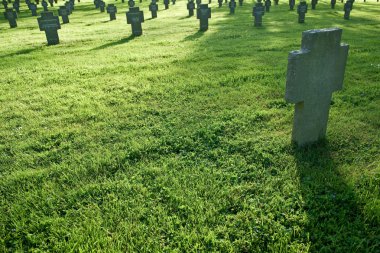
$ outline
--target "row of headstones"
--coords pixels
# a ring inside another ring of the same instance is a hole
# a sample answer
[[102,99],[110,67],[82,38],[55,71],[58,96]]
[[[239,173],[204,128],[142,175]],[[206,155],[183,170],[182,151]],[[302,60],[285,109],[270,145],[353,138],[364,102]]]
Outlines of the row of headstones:
[[[70,0],[66,2],[64,6],[60,6],[58,12],[59,14],[62,18],[62,22],[64,23],[68,23],[69,21],[68,16],[73,13],[72,12],[74,9],[75,2],[74,0]],[[17,26],[17,21],[16,21],[18,17],[17,14],[19,11],[19,9],[14,10],[10,8],[7,8],[4,14],[5,17],[8,21],[11,28],[16,28]],[[30,0],[26,0],[26,3],[31,11],[32,11],[32,16],[37,16],[37,9],[35,4],[30,2]],[[43,5],[44,7],[44,12],[48,12],[48,8]],[[47,2],[45,1],[43,0],[43,2]],[[59,24],[59,19],[58,22]]]

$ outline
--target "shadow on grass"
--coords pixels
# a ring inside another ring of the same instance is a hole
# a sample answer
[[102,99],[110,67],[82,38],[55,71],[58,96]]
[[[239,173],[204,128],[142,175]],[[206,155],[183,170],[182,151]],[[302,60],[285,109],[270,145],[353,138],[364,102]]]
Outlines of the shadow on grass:
[[188,41],[192,41],[197,39],[203,36],[205,33],[204,31],[200,31],[198,30],[197,32],[184,38],[182,41],[183,42]]
[[306,148],[293,148],[293,154],[295,158],[300,181],[300,187],[304,201],[304,209],[308,216],[308,224],[304,230],[310,234],[311,248],[311,252],[352,252],[353,249],[366,249],[370,252],[375,252],[377,236],[371,232],[371,225],[365,222],[365,218],[362,212],[362,207],[358,200],[354,191],[342,178],[332,155],[340,150],[334,150],[334,145],[326,141],[322,141]]
[[179,18],[178,20],[182,20],[187,19],[193,17],[194,17],[194,15],[192,16],[187,16]]
[[10,57],[20,55],[28,54],[32,52],[37,51],[41,49],[41,47],[34,47],[36,48],[32,48],[20,50],[15,52],[11,53],[1,56],[2,57]]
[[137,36],[131,35],[130,36],[117,41],[114,41],[103,45],[92,49],[93,50],[99,50],[114,46],[122,44],[127,43],[135,38]]

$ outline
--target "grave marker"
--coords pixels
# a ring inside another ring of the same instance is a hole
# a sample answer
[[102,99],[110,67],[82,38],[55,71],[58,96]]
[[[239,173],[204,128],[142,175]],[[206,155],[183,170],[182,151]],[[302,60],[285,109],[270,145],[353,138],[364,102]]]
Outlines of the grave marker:
[[13,4],[13,7],[16,11],[18,14],[20,11],[20,3],[17,1],[16,0]]
[[265,8],[266,12],[270,12],[271,0],[265,0]]
[[305,1],[306,0],[301,0],[301,1],[297,8],[298,18],[298,23],[304,23],[305,19],[305,15],[307,12],[308,6]]
[[58,16],[54,16],[52,12],[41,12],[41,17],[37,18],[38,22],[40,31],[45,31],[46,36],[48,44],[48,45],[52,45],[59,44],[59,38],[57,30],[61,28],[60,25]]
[[70,14],[66,7],[67,6],[60,6],[58,11],[58,15],[62,17],[62,20],[63,24],[69,23],[69,14]]
[[295,0],[289,0],[289,10],[294,10],[295,2]]
[[32,13],[32,16],[37,16],[37,8],[36,4],[32,3],[30,3],[29,8]]
[[335,9],[336,1],[337,0],[331,0],[331,9]]
[[313,10],[317,9],[316,8],[316,6],[318,2],[318,0],[311,0],[312,11]]
[[163,2],[165,7],[165,11],[167,9],[169,9],[169,0],[164,0]]
[[129,12],[126,13],[127,19],[127,23],[132,25],[132,33],[134,36],[138,36],[142,35],[142,22],[144,22],[144,18],[143,11],[141,11],[140,12],[139,7],[131,7],[130,9],[129,7]]
[[44,0],[43,0],[41,5],[42,5],[45,12],[49,11],[48,10],[48,3]]
[[234,14],[235,12],[236,4],[235,0],[230,0],[229,4],[230,14]]
[[101,12],[105,12],[105,2],[104,1],[100,1],[99,4],[100,13]]
[[194,14],[195,5],[194,0],[189,0],[187,4],[187,8],[189,13],[189,16],[193,16]]
[[221,8],[223,4],[223,0],[218,0],[218,7]]
[[211,8],[208,7],[208,4],[200,4],[200,6],[197,10],[197,19],[201,20],[200,21],[200,31],[207,31],[208,29],[208,19],[211,18]]
[[116,20],[117,7],[113,4],[108,4],[107,7],[107,12],[110,16],[110,20],[113,21],[111,20]]
[[157,18],[158,4],[157,6],[156,0],[152,0],[149,6],[149,10],[151,11],[152,20],[154,18]]
[[350,13],[353,8],[353,2],[349,0],[347,0],[345,4],[344,5],[344,19],[349,20],[350,16]]
[[198,9],[199,8],[201,4],[201,0],[196,0],[196,8]]
[[128,3],[129,8],[130,7],[134,7],[135,5],[135,4],[134,0],[129,0]]
[[239,0],[239,6],[243,6],[243,0]]
[[257,2],[253,8],[254,24],[255,27],[261,27],[262,25],[262,16],[264,16],[265,12],[264,7],[262,1],[263,0],[257,0]]
[[48,1],[50,5],[50,7],[54,7],[54,1],[52,0],[48,0]]
[[4,7],[5,11],[8,7],[8,2],[5,0],[3,0],[2,3]]
[[93,2],[95,6],[96,9],[100,8],[99,7],[100,0],[94,0]]
[[342,89],[343,81],[349,46],[341,43],[342,30],[338,28],[329,28],[331,29],[311,30],[302,33],[302,41],[301,50],[291,51],[288,57],[288,66],[285,98],[287,102],[295,103],[295,112],[292,136],[292,141],[301,146],[315,142],[325,137],[332,94],[335,91]]
[[17,23],[16,18],[17,20],[17,15],[16,11],[15,11],[11,8],[7,8],[4,13],[4,17],[8,20],[10,27],[11,28],[15,28],[17,27]]

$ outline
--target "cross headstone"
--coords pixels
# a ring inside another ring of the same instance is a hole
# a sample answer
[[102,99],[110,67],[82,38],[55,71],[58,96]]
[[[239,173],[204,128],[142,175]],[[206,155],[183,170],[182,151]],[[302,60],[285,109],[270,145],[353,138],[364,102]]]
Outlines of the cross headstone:
[[271,0],[265,0],[265,8],[266,12],[270,12]]
[[54,45],[59,43],[59,38],[57,30],[61,28],[60,26],[59,19],[58,17],[53,15],[53,12],[41,12],[41,17],[37,18],[38,22],[40,31],[45,31],[46,36],[48,44],[49,45]]
[[169,9],[169,0],[164,0],[163,2],[165,7],[165,11],[167,9]]
[[223,4],[223,0],[218,0],[218,7],[221,8]]
[[342,30],[338,28],[328,28],[330,29],[313,30],[309,30],[302,33],[302,41],[301,50],[291,51],[288,57],[288,65],[285,98],[287,102],[295,103],[295,112],[292,136],[292,141],[301,146],[315,142],[325,137],[327,126],[328,117],[332,94],[335,91],[342,89],[345,69],[349,46],[341,43]]
[[331,3],[331,9],[335,9],[336,1],[337,0],[331,0],[330,5]]
[[276,6],[277,4],[278,6],[279,0],[274,0]]
[[318,2],[318,0],[311,0],[312,11],[313,10],[317,9],[316,8],[316,6]]
[[105,12],[105,2],[104,1],[100,1],[99,6],[100,12]]
[[99,7],[100,0],[94,0],[93,2],[95,6],[96,9],[100,8]]
[[308,8],[308,6],[305,1],[306,0],[302,0],[298,6],[297,8],[298,18],[298,23],[304,23],[305,21],[305,16],[307,12]]
[[3,0],[2,3],[4,7],[5,11],[8,7],[8,2],[5,0]]
[[189,13],[189,16],[193,16],[194,14],[195,5],[194,0],[189,0],[187,4],[187,8]]
[[177,0],[172,0],[172,4],[175,5],[176,1]]
[[156,0],[152,0],[149,6],[149,11],[151,11],[152,19],[155,18],[157,18],[158,4],[157,6]]
[[58,0],[54,0],[54,3],[57,4],[58,2]]
[[126,13],[127,19],[127,23],[132,25],[132,33],[134,36],[138,36],[142,35],[142,22],[144,22],[144,18],[143,11],[141,11],[140,12],[139,7],[131,7],[130,9],[129,7],[129,12]]
[[69,23],[69,16],[70,14],[66,7],[67,6],[60,6],[58,12],[59,16],[63,17],[62,18],[63,25],[64,24]]
[[243,6],[243,0],[239,0],[239,6]]
[[32,3],[29,5],[29,9],[31,10],[32,14],[32,16],[37,16],[37,8],[36,4]]
[[230,14],[234,14],[235,12],[236,4],[235,0],[230,0],[229,4]]
[[15,28],[17,27],[17,23],[16,18],[17,20],[17,15],[16,11],[15,11],[11,8],[7,8],[4,13],[4,17],[8,20],[10,27],[11,28]]
[[18,14],[20,11],[20,3],[17,1],[16,0],[13,4],[13,7],[16,11]]
[[200,31],[207,31],[208,29],[208,19],[211,18],[211,8],[208,7],[208,4],[200,4],[200,6],[197,10],[197,19],[201,20],[200,21]]
[[72,6],[70,2],[65,2],[65,6],[67,10],[70,15],[72,14]]
[[43,0],[41,4],[42,5],[45,12],[49,11],[48,10],[48,3],[44,0]]
[[289,10],[294,10],[295,2],[295,0],[289,0]]
[[201,0],[196,0],[196,8],[198,9],[199,8],[201,4]]
[[262,26],[262,16],[264,16],[265,12],[264,7],[262,1],[263,0],[257,0],[257,2],[253,8],[254,24],[255,27],[259,27]]
[[345,4],[344,5],[344,19],[349,20],[350,16],[350,13],[353,8],[353,2],[349,0],[347,0]]
[[48,1],[50,5],[50,7],[54,7],[54,0],[48,0]]
[[38,6],[39,4],[39,0],[35,0],[35,2]]
[[116,20],[117,7],[113,4],[108,4],[107,7],[107,12],[110,16],[110,20],[113,21],[111,20]]

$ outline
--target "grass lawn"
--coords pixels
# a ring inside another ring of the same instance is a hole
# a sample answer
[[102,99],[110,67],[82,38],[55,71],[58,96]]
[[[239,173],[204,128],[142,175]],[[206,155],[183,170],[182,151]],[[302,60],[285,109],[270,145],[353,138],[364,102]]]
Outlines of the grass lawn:
[[[320,1],[315,11],[309,6],[305,24],[298,24],[296,11],[290,12],[286,1],[282,0],[263,16],[263,28],[253,28],[252,2],[246,2],[231,16],[226,5],[219,9],[213,0],[209,30],[204,33],[198,32],[199,22],[195,17],[187,17],[186,1],[180,0],[165,11],[161,0],[157,20],[150,19],[149,2],[137,3],[144,12],[143,37],[130,37],[131,28],[126,22],[127,3],[116,2],[118,9],[117,20],[110,22],[108,14],[99,12],[89,0],[77,4],[68,24],[63,25],[59,33],[61,44],[47,47],[44,32],[39,31],[37,21],[22,2],[17,29],[11,29],[2,15],[0,22],[0,245],[0,252],[260,252],[380,252],[380,3],[356,1],[349,21],[343,19],[343,5],[339,0],[335,10],[331,10],[328,1]],[[290,142],[294,106],[284,102],[288,52],[300,48],[302,30],[338,27],[343,29],[342,41],[350,45],[343,90],[334,93],[330,114],[327,139],[306,149],[296,149]]]

